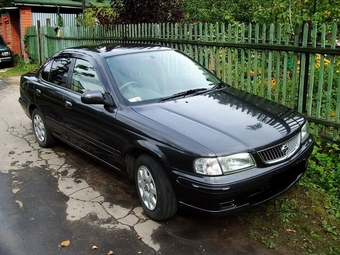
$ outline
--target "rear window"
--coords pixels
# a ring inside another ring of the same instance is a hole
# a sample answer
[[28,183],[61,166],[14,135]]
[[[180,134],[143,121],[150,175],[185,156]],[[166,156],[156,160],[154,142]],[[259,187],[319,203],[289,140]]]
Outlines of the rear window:
[[57,58],[52,61],[46,65],[42,71],[42,79],[63,87],[67,87],[67,81],[68,73],[70,68],[71,60],[70,58]]

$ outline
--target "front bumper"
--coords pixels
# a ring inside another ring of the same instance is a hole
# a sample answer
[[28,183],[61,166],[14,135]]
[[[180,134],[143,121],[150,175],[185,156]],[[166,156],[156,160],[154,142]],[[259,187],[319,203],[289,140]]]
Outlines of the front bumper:
[[292,157],[281,163],[263,168],[255,168],[239,173],[228,175],[215,177],[191,175],[180,171],[172,171],[174,179],[174,189],[181,208],[189,210],[217,216],[232,214],[263,203],[278,196],[286,191],[290,188],[301,178],[307,167],[307,160],[313,149],[314,141],[312,137],[306,142],[305,142],[297,153]]
[[0,57],[0,63],[7,63],[12,61],[12,57],[10,56],[8,57]]

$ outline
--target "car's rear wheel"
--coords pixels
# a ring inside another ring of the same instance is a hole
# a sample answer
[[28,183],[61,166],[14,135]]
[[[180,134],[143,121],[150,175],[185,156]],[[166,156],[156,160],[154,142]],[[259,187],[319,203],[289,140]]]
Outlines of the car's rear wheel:
[[39,146],[44,147],[50,147],[54,145],[55,143],[55,139],[50,132],[47,127],[44,119],[42,114],[41,113],[38,109],[34,109],[32,113],[32,125],[35,136]]
[[135,176],[137,192],[142,205],[144,210],[149,217],[155,220],[164,220],[172,217],[176,213],[177,209],[177,201],[174,194],[172,187],[169,180],[162,167],[158,162],[148,155],[144,154],[139,156],[136,162],[136,169]]

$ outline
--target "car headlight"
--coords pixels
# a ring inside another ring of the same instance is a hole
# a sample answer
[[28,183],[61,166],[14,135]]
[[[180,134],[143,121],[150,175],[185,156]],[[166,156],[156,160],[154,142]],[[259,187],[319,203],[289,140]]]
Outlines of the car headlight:
[[205,175],[222,175],[222,171],[217,159],[218,158],[199,158],[195,160],[194,164],[194,168],[196,172],[197,173]]
[[8,51],[6,52],[2,52],[2,56],[10,56],[12,54]]
[[252,156],[248,153],[238,153],[240,154],[236,154],[228,156],[218,158],[222,168],[223,173],[225,174],[229,174],[233,172],[236,172],[250,168],[255,166],[255,162]]
[[241,153],[228,156],[213,158],[200,158],[195,160],[194,165],[196,173],[207,175],[216,175],[229,174],[245,170],[255,166],[255,162],[252,156],[248,153]]
[[301,142],[303,143],[308,139],[309,135],[309,123],[307,120],[301,129]]

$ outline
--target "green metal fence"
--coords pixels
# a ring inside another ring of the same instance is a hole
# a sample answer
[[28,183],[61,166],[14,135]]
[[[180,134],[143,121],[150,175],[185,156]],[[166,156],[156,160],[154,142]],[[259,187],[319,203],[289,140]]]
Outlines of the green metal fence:
[[[38,41],[36,29],[31,28],[26,32],[28,54],[32,59],[43,61],[60,49],[80,45],[90,45],[104,43],[146,43],[159,44],[175,48],[189,55],[205,66],[216,71],[217,75],[225,81],[235,87],[265,97],[296,109],[306,115],[312,124],[312,132],[317,135],[327,135],[338,141],[340,133],[340,48],[337,35],[338,31],[336,25],[311,25],[307,22],[302,28],[285,25],[251,25],[239,24],[235,25],[215,24],[200,24],[147,24],[83,27],[64,27],[57,31],[51,27],[42,27],[39,31],[40,36]],[[31,51],[38,42],[42,45],[38,60],[35,50]]]

